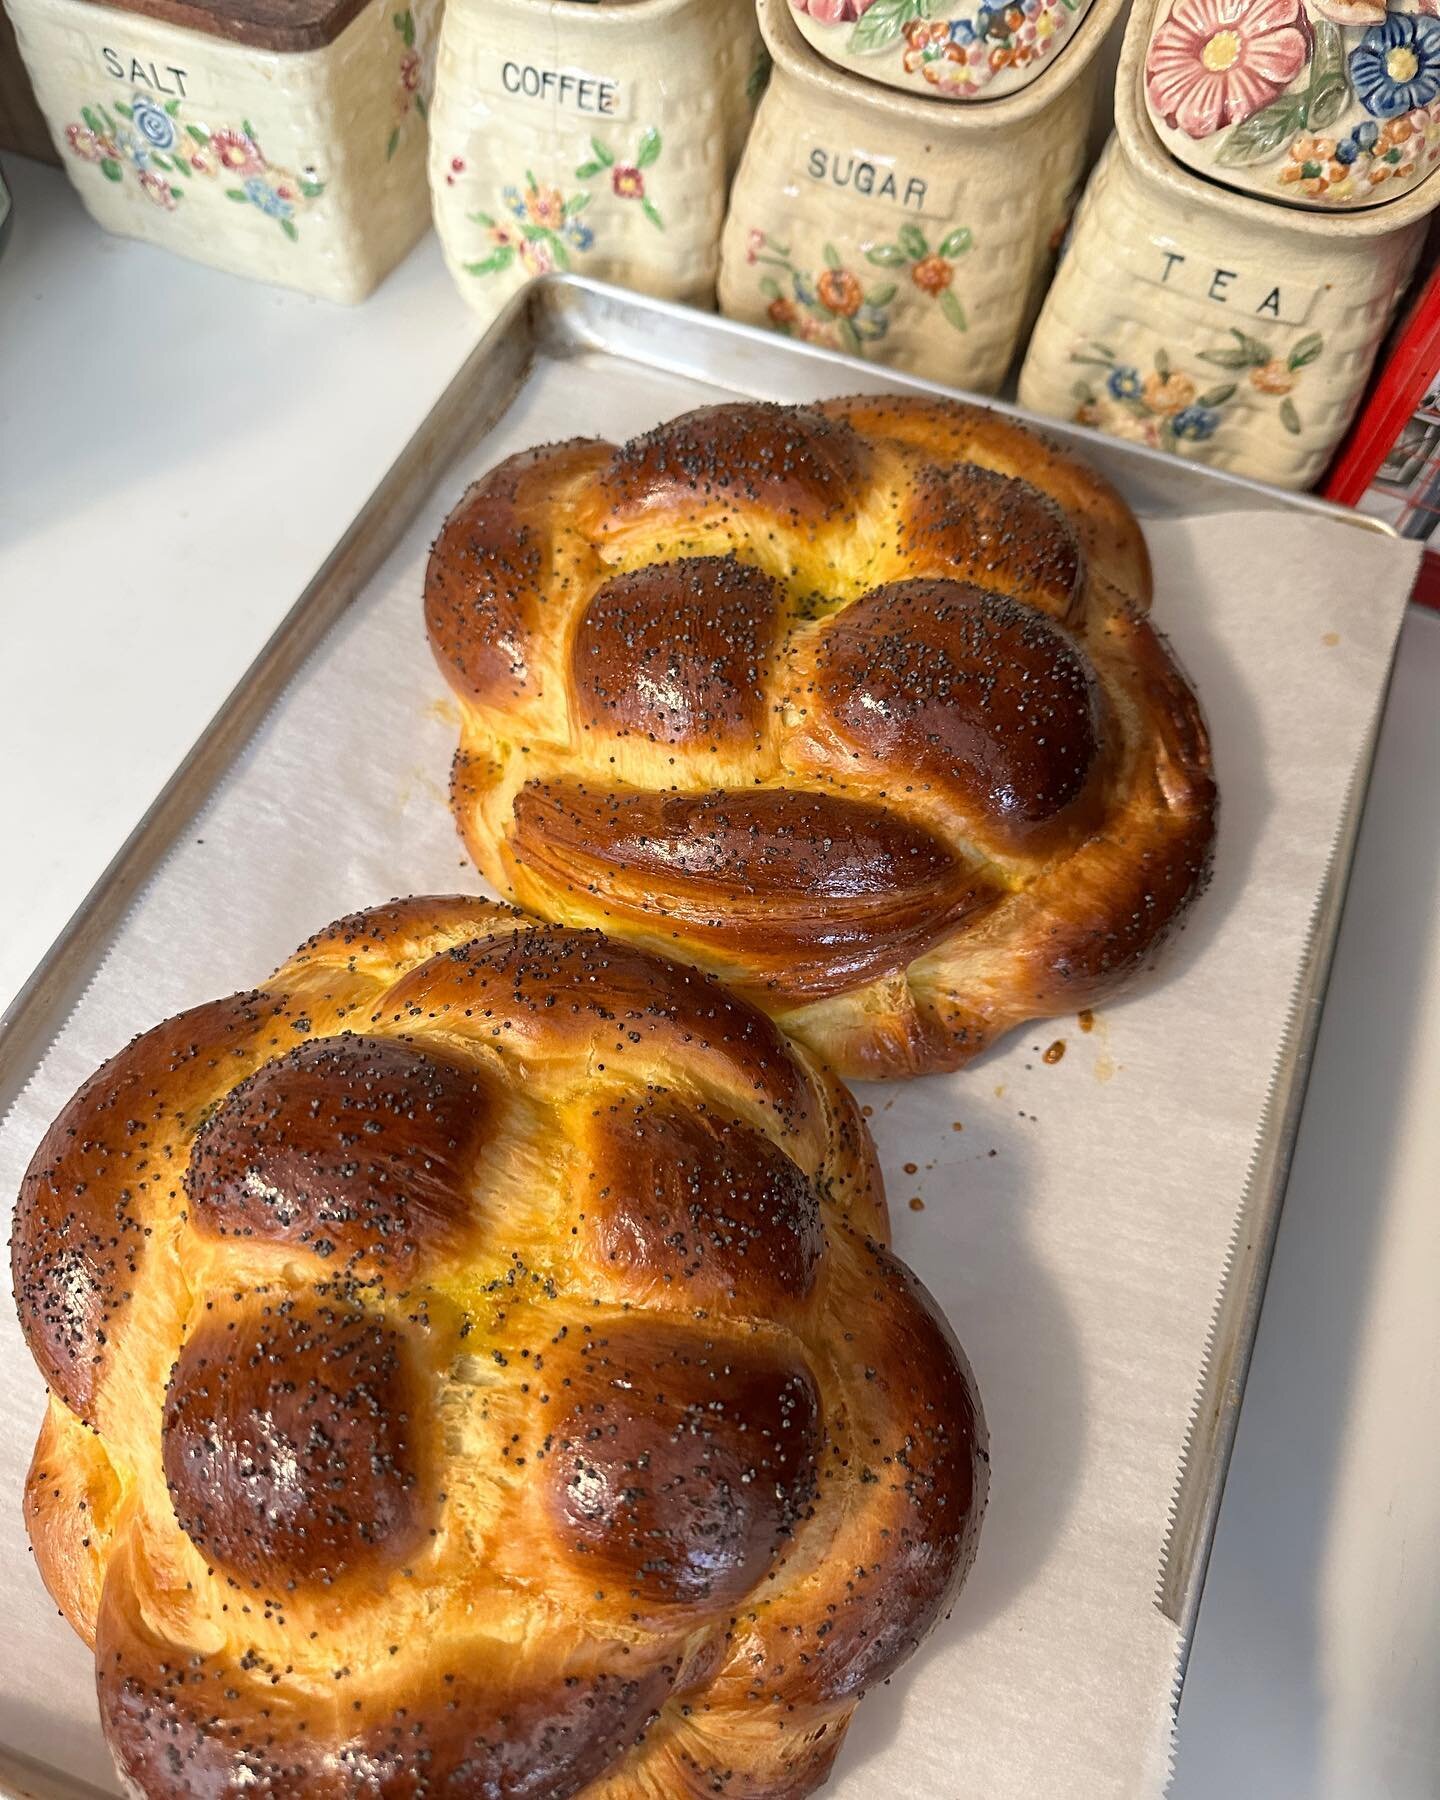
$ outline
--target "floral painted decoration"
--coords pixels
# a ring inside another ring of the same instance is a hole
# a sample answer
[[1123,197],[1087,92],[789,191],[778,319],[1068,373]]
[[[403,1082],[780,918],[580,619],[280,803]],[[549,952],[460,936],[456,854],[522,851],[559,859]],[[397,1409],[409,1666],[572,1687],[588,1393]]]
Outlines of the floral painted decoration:
[[1376,0],[1281,0],[1177,0],[1151,37],[1146,59],[1146,97],[1159,121],[1199,143],[1223,132],[1213,158],[1217,169],[1272,164],[1277,187],[1289,196],[1338,204],[1367,201],[1382,184],[1413,181],[1440,160],[1440,0],[1420,0],[1421,12],[1386,11]]
[[855,54],[872,55],[900,46],[903,71],[947,95],[970,99],[1004,70],[1020,70],[1048,54],[1065,34],[1081,8],[1081,0],[996,0],[995,5],[979,0],[966,12],[952,12],[953,0],[791,0],[794,9],[825,25],[853,23],[846,47]]
[[392,159],[402,139],[404,125],[413,108],[423,122],[428,118],[427,100],[422,87],[422,59],[416,47],[416,28],[413,9],[407,8],[392,14],[391,23],[403,46],[398,65],[394,104],[395,122],[387,142],[386,159]]
[[[787,247],[772,240],[764,231],[751,230],[747,242],[747,262],[784,273],[785,285],[773,273],[760,276],[759,287],[767,302],[766,315],[772,325],[790,336],[864,357],[867,345],[883,339],[890,327],[890,311],[901,289],[895,280],[866,287],[857,274],[845,266],[833,243],[823,249],[824,268],[817,273],[795,267]],[[940,305],[944,317],[958,330],[966,330],[965,313],[953,289],[954,267],[951,259],[971,248],[972,237],[967,227],[956,227],[933,252],[917,228],[906,223],[895,243],[870,246],[866,259],[878,267],[907,268],[912,285]]]
[[113,111],[102,102],[80,108],[83,122],[66,125],[65,136],[70,151],[80,160],[95,164],[109,182],[123,182],[127,168],[134,172],[139,188],[154,205],[173,212],[187,195],[189,183],[197,176],[214,180],[223,173],[240,178],[240,185],[223,189],[230,200],[253,205],[276,221],[289,239],[298,241],[297,212],[325,191],[313,169],[297,175],[268,163],[251,124],[213,129],[181,119],[178,98],[159,104],[152,96],[136,92],[129,104],[116,102]]
[[[525,171],[525,189],[510,184],[502,189],[503,209],[510,217],[502,219],[484,210],[467,215],[487,230],[488,254],[462,266],[469,275],[486,276],[507,270],[518,261],[529,276],[570,269],[572,254],[590,251],[596,243],[596,230],[579,216],[595,199],[595,185],[604,177],[604,191],[621,200],[637,203],[649,223],[663,233],[664,220],[646,190],[645,172],[659,160],[663,146],[660,132],[651,126],[640,135],[632,162],[621,162],[599,139],[591,138],[591,156],[575,170],[575,180],[588,184],[567,198],[559,187],[540,182],[531,170]],[[451,158],[446,178],[451,186],[467,172],[463,157]]]
[[1276,399],[1279,424],[1290,436],[1301,434],[1302,420],[1292,395],[1303,370],[1321,356],[1324,347],[1321,333],[1303,335],[1283,357],[1274,354],[1270,345],[1236,328],[1231,328],[1232,343],[1219,343],[1197,353],[1196,359],[1233,377],[1225,381],[1175,368],[1164,348],[1156,351],[1147,374],[1106,343],[1088,343],[1072,353],[1071,362],[1104,371],[1104,380],[1082,379],[1072,389],[1077,405],[1073,420],[1122,438],[1172,452],[1211,440],[1221,430],[1229,410],[1250,409]]
[[646,191],[643,171],[654,164],[661,154],[662,140],[658,129],[652,126],[642,133],[632,162],[619,162],[611,151],[595,137],[591,139],[592,156],[575,170],[576,179],[590,180],[600,175],[607,175],[613,192],[617,197],[638,202],[644,215],[656,229],[664,230],[663,219]]

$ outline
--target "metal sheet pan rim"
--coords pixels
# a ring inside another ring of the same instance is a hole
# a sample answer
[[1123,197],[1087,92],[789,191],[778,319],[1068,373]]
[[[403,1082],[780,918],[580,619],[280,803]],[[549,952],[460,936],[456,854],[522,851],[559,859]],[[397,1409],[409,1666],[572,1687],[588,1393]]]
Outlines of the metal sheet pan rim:
[[[0,1018],[0,1118],[8,1114],[101,965],[116,931],[190,818],[203,807],[308,656],[366,585],[408,527],[439,471],[504,413],[536,358],[598,352],[742,393],[754,391],[740,376],[751,363],[807,363],[851,372],[858,386],[975,400],[1076,447],[1124,489],[1138,487],[1159,497],[1151,512],[1257,509],[1309,513],[1393,537],[1391,526],[1310,495],[1295,494],[1036,415],[1008,401],[965,394],[943,385],[585,278],[551,275],[522,290],[471,351],[348,528]],[[1237,1220],[1233,1247],[1216,1308],[1156,1584],[1156,1604],[1179,1628],[1181,1647],[1173,1704],[1178,1705],[1250,1360],[1383,706],[1351,783],[1331,865],[1317,905]],[[0,1744],[0,1795],[17,1800],[78,1800],[94,1791]],[[730,349],[719,369],[696,365],[697,356],[718,346]]]

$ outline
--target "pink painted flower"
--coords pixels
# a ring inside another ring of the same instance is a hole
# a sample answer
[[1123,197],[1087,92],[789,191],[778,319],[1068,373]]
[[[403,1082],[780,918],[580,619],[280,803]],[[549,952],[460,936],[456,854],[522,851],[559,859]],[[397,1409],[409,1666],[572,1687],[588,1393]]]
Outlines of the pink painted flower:
[[616,165],[612,171],[612,189],[619,198],[639,199],[644,197],[644,182],[643,175],[637,167],[626,165]]
[[176,199],[167,180],[160,174],[152,170],[141,170],[139,177],[140,185],[152,203],[167,210],[175,211]]
[[807,13],[822,24],[835,24],[858,20],[875,0],[792,0],[792,5],[796,11]]
[[764,248],[767,236],[763,230],[752,228],[747,235],[747,263],[753,264],[757,261],[760,250]]
[[413,93],[419,88],[421,63],[419,55],[413,51],[408,51],[402,58],[400,65],[400,75],[401,85],[408,91]]
[[216,172],[217,165],[216,158],[207,146],[192,144],[188,157],[189,166],[195,173],[213,177]]
[[94,132],[81,125],[72,123],[66,127],[66,137],[71,151],[83,160],[97,164],[103,156],[99,140]]
[[212,131],[209,146],[222,168],[230,172],[252,174],[263,170],[265,166],[264,158],[257,144],[244,132],[232,128]]
[[1311,40],[1303,0],[1178,0],[1152,39],[1146,57],[1147,92],[1152,105],[1168,124],[1197,140],[1248,118],[1274,99],[1300,74],[1308,59]]
[[554,255],[549,245],[539,240],[523,240],[519,246],[519,253],[523,267],[532,275],[538,276],[552,272],[556,266]]

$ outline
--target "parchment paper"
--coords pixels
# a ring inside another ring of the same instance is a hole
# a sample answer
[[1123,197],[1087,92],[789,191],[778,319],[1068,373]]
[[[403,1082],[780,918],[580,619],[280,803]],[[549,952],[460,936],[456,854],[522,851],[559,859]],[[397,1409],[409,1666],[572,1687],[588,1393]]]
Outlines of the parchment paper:
[[[1156,614],[1196,683],[1211,725],[1223,802],[1215,880],[1162,962],[1083,1032],[1073,1017],[1031,1026],[962,1075],[864,1090],[885,1162],[899,1251],[922,1273],[969,1349],[991,1427],[994,1482],[977,1567],[951,1618],[892,1683],[865,1700],[830,1789],[844,1800],[1091,1800],[1159,1794],[1168,1774],[1179,1634],[1154,1603],[1163,1542],[1234,1224],[1307,933],[1350,783],[1376,714],[1416,549],[1319,518],[1238,513],[1148,524],[1158,579]],[[178,1009],[260,980],[321,923],[399,892],[477,888],[444,800],[455,726],[422,634],[419,595],[425,549],[465,480],[511,449],[583,431],[617,437],[712,396],[695,382],[636,370],[619,391],[602,362],[541,363],[501,429],[443,480],[404,544],[306,670],[128,919],[96,981],[0,1133],[0,1190],[10,1196],[49,1119],[94,1066],[134,1034]],[[7,1301],[0,1310],[0,1558],[7,1612],[0,1687],[0,1745],[117,1792],[96,1721],[90,1655],[57,1616],[34,1573],[18,1502],[44,1395]]]

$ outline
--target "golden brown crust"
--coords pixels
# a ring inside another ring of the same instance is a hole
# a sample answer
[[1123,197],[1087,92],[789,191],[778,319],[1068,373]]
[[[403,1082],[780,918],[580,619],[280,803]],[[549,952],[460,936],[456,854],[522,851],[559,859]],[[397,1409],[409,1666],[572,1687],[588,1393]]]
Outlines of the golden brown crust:
[[[1096,999],[1148,957],[1205,880],[1216,809],[1208,742],[1193,694],[1145,620],[1152,578],[1140,526],[1108,483],[1039,433],[981,407],[908,396],[862,396],[791,409],[744,403],[700,409],[618,447],[586,445],[587,468],[515,505],[488,552],[469,497],[458,511],[465,565],[440,542],[426,584],[433,648],[463,703],[451,801],[471,855],[500,892],[547,918],[619,933],[721,975],[847,1074],[896,1075],[961,1065],[1015,1023]],[[529,661],[550,673],[522,695],[467,675],[509,629],[456,601],[472,585],[480,601],[517,566],[506,531],[565,546],[550,575],[531,575]]]
[[55,1387],[24,1499],[39,1568],[64,1613],[95,1648],[102,1720],[125,1782],[147,1796],[399,1797],[805,1795],[822,1779],[860,1693],[907,1655],[965,1576],[985,1495],[985,1433],[969,1372],[942,1319],[889,1253],[874,1149],[851,1096],[768,1020],[697,970],[463,896],[396,901],[318,933],[257,993],[199,1007],[139,1038],[79,1091],[46,1137],[23,1184],[13,1242],[15,1289],[28,1342]]

